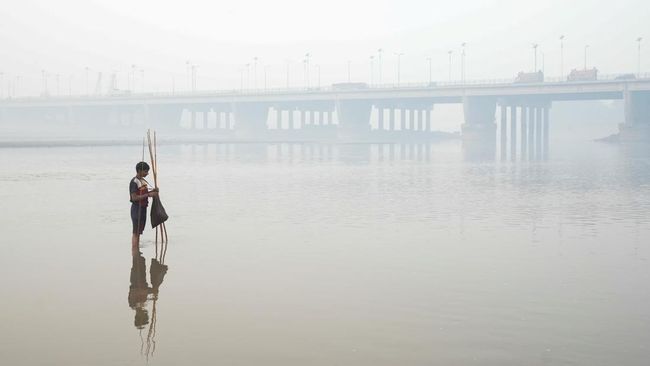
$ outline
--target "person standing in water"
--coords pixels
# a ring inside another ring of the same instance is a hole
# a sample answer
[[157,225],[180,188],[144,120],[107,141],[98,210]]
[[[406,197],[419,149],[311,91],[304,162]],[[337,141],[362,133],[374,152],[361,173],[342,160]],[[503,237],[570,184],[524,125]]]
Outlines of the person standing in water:
[[129,185],[131,208],[131,218],[133,226],[132,235],[132,251],[134,252],[139,251],[139,246],[140,236],[143,232],[146,222],[148,202],[148,197],[156,197],[158,194],[158,189],[149,190],[149,184],[144,178],[148,175],[150,167],[146,162],[140,162],[136,164],[136,176],[131,180]]

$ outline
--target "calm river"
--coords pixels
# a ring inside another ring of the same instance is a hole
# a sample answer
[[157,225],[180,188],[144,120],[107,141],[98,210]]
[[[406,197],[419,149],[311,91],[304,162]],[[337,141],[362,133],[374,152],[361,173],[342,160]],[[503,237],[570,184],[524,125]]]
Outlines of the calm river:
[[142,255],[131,256],[128,184],[141,153],[141,146],[84,146],[0,148],[0,293],[0,363],[4,365],[352,365],[647,365],[650,359],[650,159],[649,151],[597,143],[555,145],[547,160],[533,161],[473,160],[456,141],[429,145],[325,144],[161,144],[158,152],[161,198],[170,216],[167,227],[170,240],[165,252],[154,244],[154,231],[148,228],[143,237]]

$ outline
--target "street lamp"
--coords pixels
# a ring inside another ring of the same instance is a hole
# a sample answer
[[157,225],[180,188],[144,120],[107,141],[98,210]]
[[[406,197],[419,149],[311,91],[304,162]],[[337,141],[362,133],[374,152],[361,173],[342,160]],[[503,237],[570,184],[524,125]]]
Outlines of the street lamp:
[[373,55],[372,55],[369,57],[370,61],[370,85],[372,86],[374,83],[374,60],[375,56]]
[[641,45],[642,37],[638,37],[636,41],[637,41],[638,45],[638,49],[637,72],[638,77],[640,77],[641,71]]
[[321,85],[321,69],[320,65],[316,65],[315,67],[317,68],[317,77],[318,75],[317,81],[318,89],[320,89]]
[[383,50],[384,49],[380,48],[377,50],[378,54],[378,83],[381,84],[382,82],[382,54]]
[[451,50],[450,50],[446,53],[448,53],[449,61],[449,80],[451,83],[452,77],[452,55],[453,51]]
[[191,67],[191,82],[192,92],[196,91],[196,85],[197,87],[196,81],[197,71],[198,65],[192,64]]
[[432,80],[432,59],[431,57],[427,57],[428,64],[429,68],[429,84],[431,84]]
[[254,88],[257,89],[257,64],[258,58],[256,55],[253,60],[254,60]]
[[401,56],[405,54],[401,53],[395,53],[393,54],[397,56],[397,85],[399,88],[400,84],[400,79],[401,63],[400,65]]
[[248,64],[245,64],[246,70],[246,89],[248,90],[252,89],[250,87],[250,63],[246,63]]
[[290,61],[288,60],[286,60],[286,89],[289,89],[289,77],[290,65]]
[[587,70],[587,50],[590,46],[587,44],[586,46],[585,44],[584,51],[584,70]]
[[560,36],[560,76],[563,80],[564,79],[564,34]]
[[311,56],[309,52],[305,54],[305,80],[306,88],[309,88],[309,81],[310,73],[309,66],[310,58]]
[[267,88],[267,71],[269,66],[267,65],[265,65],[264,68],[264,89],[266,92]]
[[533,71],[535,72],[539,71],[537,69],[537,51],[538,45],[539,44],[535,43],[531,45],[534,51],[534,69]]
[[461,56],[461,79],[464,83],[465,79],[465,61],[466,51],[465,53],[466,48],[466,44],[464,41],[462,44],[461,42],[461,47],[462,51]]

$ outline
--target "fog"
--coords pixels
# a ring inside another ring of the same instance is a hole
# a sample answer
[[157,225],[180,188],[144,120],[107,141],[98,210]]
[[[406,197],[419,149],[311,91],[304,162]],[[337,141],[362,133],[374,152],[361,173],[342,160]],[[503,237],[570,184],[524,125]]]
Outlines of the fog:
[[[4,365],[342,365],[346,366],[507,365],[647,366],[650,356],[650,55],[647,51],[649,1],[536,1],[251,1],[24,1],[0,4],[0,320],[0,362]],[[164,203],[166,242],[150,213]],[[153,134],[153,147],[144,141]]]
[[[584,0],[568,3],[557,0],[540,2],[505,0],[499,1],[342,1],[318,2],[282,1],[270,2],[249,0],[217,5],[194,0],[182,1],[26,1],[3,4],[0,26],[0,70],[3,74],[2,89],[6,96],[8,83],[17,83],[15,95],[39,95],[43,90],[43,70],[48,78],[47,88],[50,94],[84,94],[86,90],[86,66],[89,70],[89,89],[94,90],[98,71],[103,73],[102,91],[108,89],[108,77],[115,72],[120,89],[165,91],[190,89],[186,61],[197,66],[196,84],[199,90],[239,89],[242,70],[250,63],[244,82],[250,89],[255,86],[253,65],[257,56],[257,86],[261,87],[265,69],[268,87],[285,87],[287,62],[290,70],[289,86],[297,87],[305,84],[303,60],[309,52],[311,85],[317,84],[317,65],[320,69],[322,85],[347,80],[348,60],[352,80],[370,82],[370,56],[378,56],[377,49],[382,49],[382,83],[396,83],[396,53],[402,53],[402,82],[424,82],[429,78],[428,56],[432,58],[432,80],[449,80],[448,51],[452,50],[452,79],[459,79],[461,71],[461,43],[466,43],[466,79],[497,79],[514,77],[517,72],[533,70],[534,64],[533,43],[538,43],[538,67],[551,76],[560,76],[560,36],[564,34],[564,72],[584,66],[584,45],[589,45],[587,62],[605,74],[635,72],[637,64],[637,38],[648,34],[644,16],[650,9],[646,1],[620,1],[603,4]],[[136,69],[134,86],[129,80],[133,64]],[[643,69],[647,71],[650,57],[643,57]],[[375,77],[379,78],[379,66],[375,64]]]

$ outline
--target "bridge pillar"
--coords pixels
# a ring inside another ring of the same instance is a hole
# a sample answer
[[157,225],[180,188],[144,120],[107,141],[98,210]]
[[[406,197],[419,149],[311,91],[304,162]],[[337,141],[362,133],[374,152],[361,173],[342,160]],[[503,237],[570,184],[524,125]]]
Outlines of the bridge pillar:
[[464,97],[463,102],[463,106],[465,122],[461,127],[463,142],[478,141],[494,144],[496,133],[496,125],[494,122],[496,107],[496,98],[492,97]]
[[550,106],[546,106],[544,109],[543,114],[543,128],[544,132],[543,133],[544,139],[543,143],[544,157],[548,157],[549,151],[549,143],[550,139],[549,136],[550,128],[549,124],[550,120],[549,116],[550,110]]
[[406,123],[406,110],[403,106],[400,110],[400,131],[402,131],[405,129]]
[[260,136],[265,130],[266,123],[268,112],[268,105],[262,103],[245,102],[241,103],[234,103],[232,108],[235,118],[235,128],[237,137],[244,138],[252,138]]
[[528,131],[528,111],[529,107],[521,105],[521,143],[520,147],[521,149],[520,156],[523,161],[527,156]]
[[384,110],[383,106],[378,105],[377,108],[378,112],[377,116],[378,118],[378,122],[377,129],[380,130],[385,130],[384,121]]
[[542,156],[542,113],[543,107],[537,107],[535,115],[535,158],[540,159]]
[[275,109],[276,118],[275,116],[276,126],[276,130],[281,130],[282,128],[282,111],[280,108],[276,108],[278,109]]
[[431,129],[430,124],[431,114],[430,110],[426,109],[424,110],[423,111],[423,120],[422,127],[421,131],[425,132],[429,132]]
[[516,158],[517,140],[517,106],[511,104],[510,109],[510,148],[511,160],[514,160]]
[[629,142],[650,142],[650,91],[624,91],[624,98],[625,123],[619,125],[619,137],[620,141]]
[[392,111],[391,121],[390,130],[391,132],[395,132],[397,127],[397,122],[400,111],[396,108],[393,108]]
[[339,120],[338,133],[339,137],[345,139],[359,139],[367,136],[370,131],[370,126],[369,122],[372,103],[364,100],[338,100],[336,103],[336,109],[338,113],[338,122]]
[[505,159],[507,156],[506,145],[507,147],[507,106],[502,104],[500,110],[500,154],[502,159]]

